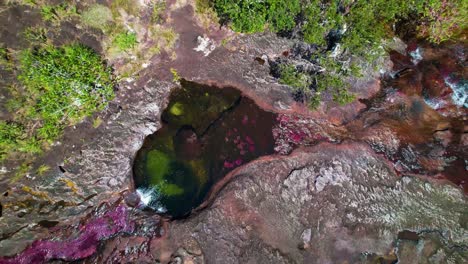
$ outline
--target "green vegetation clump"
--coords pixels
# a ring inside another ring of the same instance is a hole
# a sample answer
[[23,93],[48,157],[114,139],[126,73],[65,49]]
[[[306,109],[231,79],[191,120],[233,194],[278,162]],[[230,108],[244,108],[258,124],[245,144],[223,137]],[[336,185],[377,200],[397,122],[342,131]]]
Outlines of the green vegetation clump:
[[[299,71],[289,63],[280,66],[279,73],[281,83],[288,85],[296,92],[300,91],[306,98],[309,105],[313,108],[319,105],[322,92],[327,91],[331,93],[335,102],[345,104],[354,100],[354,96],[348,92],[348,85],[343,81],[345,77],[361,75],[361,67],[348,63],[352,57],[364,58],[362,65],[371,64],[385,52],[382,43],[395,35],[394,27],[398,22],[411,21],[418,30],[420,35],[435,43],[439,43],[457,36],[467,28],[466,20],[468,7],[468,1],[460,0],[415,0],[411,1],[403,0],[388,1],[384,0],[369,0],[365,1],[345,0],[294,0],[290,1],[268,0],[261,1],[243,0],[211,0],[211,4],[223,23],[228,22],[234,31],[247,33],[260,32],[268,28],[275,32],[287,31],[293,29],[302,34],[294,34],[294,37],[317,47],[317,51],[309,61],[316,64],[322,68],[320,72],[307,73]],[[329,53],[335,49],[333,56]]]
[[[338,73],[341,67],[337,65],[330,65],[326,68],[335,70],[334,72],[330,72],[326,74],[320,73],[310,74],[299,71],[294,65],[286,64],[280,64],[279,81],[283,84],[290,86],[293,90],[294,93],[298,93],[303,97],[302,101],[308,104],[311,109],[316,109],[320,104],[322,92],[329,90],[333,96],[333,100],[339,104],[344,105],[354,101],[355,96],[347,90],[347,86],[343,80],[343,76],[348,76],[348,73]],[[335,63],[334,60],[329,58],[325,64]]]
[[285,64],[281,64],[280,67],[280,83],[287,85],[291,87],[296,90],[306,90],[310,87],[311,83],[311,79],[310,76],[304,73],[297,71],[295,66],[293,65]]
[[45,45],[37,48],[24,50],[19,57],[19,73],[17,77],[23,87],[12,88],[11,92],[14,98],[9,101],[7,105],[10,111],[15,112],[15,122],[1,122],[0,145],[0,160],[6,158],[10,155],[17,152],[30,153],[37,153],[51,141],[60,136],[64,128],[79,121],[95,112],[104,108],[114,95],[114,82],[112,78],[111,69],[104,64],[99,55],[89,48],[78,44],[72,44],[59,47]]
[[124,32],[116,35],[113,41],[114,46],[118,48],[119,50],[124,51],[131,49],[135,46],[137,42],[136,33],[130,32]]
[[160,194],[164,196],[173,196],[180,195],[184,193],[184,189],[176,184],[167,182],[166,176],[170,178],[171,168],[175,162],[166,154],[161,151],[157,150],[152,150],[148,152],[147,157],[146,164],[147,170],[151,176],[149,177],[150,183],[153,187],[157,189]]
[[111,11],[108,7],[98,4],[94,4],[84,11],[81,16],[81,20],[85,25],[103,30],[105,30],[109,22],[113,21],[113,16]]
[[69,3],[65,2],[64,3],[57,5],[42,5],[40,8],[41,15],[44,21],[55,22],[53,23],[58,23],[63,20],[73,16],[78,15],[77,12],[76,7],[73,3]]
[[236,31],[248,33],[260,32],[264,30],[266,26],[269,26],[272,31],[278,32],[292,29],[295,25],[295,17],[301,12],[299,0],[290,0],[286,1],[280,0],[266,0],[262,1],[242,0],[213,0],[213,5],[218,14],[222,22],[230,22],[232,28]]
[[30,43],[33,44],[37,44],[46,43],[47,41],[47,29],[43,27],[35,26],[33,27],[28,27],[23,31],[23,35],[26,40]]

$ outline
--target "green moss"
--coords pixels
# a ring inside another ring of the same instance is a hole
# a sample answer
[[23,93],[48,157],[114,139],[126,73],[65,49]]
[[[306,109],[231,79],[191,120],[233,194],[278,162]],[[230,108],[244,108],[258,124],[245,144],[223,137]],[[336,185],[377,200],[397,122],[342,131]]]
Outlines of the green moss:
[[150,178],[153,185],[157,185],[161,183],[163,179],[164,175],[168,173],[171,160],[170,160],[169,156],[161,151],[157,150],[152,150],[147,153],[146,163],[146,167],[147,171],[151,174]]
[[14,123],[8,123],[4,120],[0,120],[0,161],[6,158],[9,153],[13,151],[17,148],[19,142],[24,135],[24,128],[20,124]]
[[40,166],[36,171],[36,173],[40,176],[44,175],[46,172],[50,170],[50,167],[47,165],[44,164]]
[[160,186],[157,188],[160,193],[161,194],[165,196],[174,196],[181,195],[184,193],[184,189],[179,186],[175,184],[167,183],[164,182],[158,185]]
[[179,116],[183,114],[184,113],[183,106],[181,103],[176,103],[173,105],[172,106],[169,111],[170,113],[176,116]]

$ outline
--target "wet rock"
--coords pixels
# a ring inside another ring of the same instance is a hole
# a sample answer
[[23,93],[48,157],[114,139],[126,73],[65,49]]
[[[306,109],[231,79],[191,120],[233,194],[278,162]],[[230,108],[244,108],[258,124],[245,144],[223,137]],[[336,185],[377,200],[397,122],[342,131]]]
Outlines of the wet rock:
[[434,134],[434,138],[442,143],[443,146],[447,147],[450,143],[452,140],[453,135],[451,131],[447,130],[445,131],[438,131],[435,133]]
[[[364,252],[373,252],[378,255],[387,255],[399,231],[405,229],[419,231],[429,229],[438,230],[451,238],[444,241],[453,246],[467,243],[462,219],[466,213],[466,202],[463,192],[453,187],[411,177],[398,177],[388,164],[363,144],[346,143],[341,145],[321,144],[303,152],[295,152],[288,158],[259,161],[243,167],[217,197],[213,205],[186,221],[171,226],[174,242],[188,234],[197,239],[207,262],[242,263],[252,260],[280,263],[284,262],[317,263],[359,260]],[[331,175],[317,190],[316,181],[325,175]],[[303,251],[309,238],[308,228],[315,234],[310,237],[309,248]],[[333,179],[332,175],[342,175]]]
[[126,196],[125,197],[125,201],[128,206],[133,207],[137,207],[140,203],[140,198],[138,194],[136,193],[131,193]]
[[[111,122],[99,127],[92,141],[81,147],[81,155],[77,154],[67,158],[66,167],[66,172],[62,173],[58,170],[52,170],[41,177],[29,180],[27,184],[34,188],[12,187],[14,191],[10,191],[8,196],[2,196],[2,204],[8,203],[10,207],[4,208],[0,229],[5,233],[13,232],[23,226],[28,226],[13,234],[13,238],[0,241],[0,245],[3,249],[0,254],[13,254],[20,251],[35,240],[47,237],[47,233],[38,232],[28,225],[31,221],[36,223],[44,219],[44,215],[55,221],[64,222],[78,220],[100,201],[104,201],[121,191],[129,188],[131,176],[131,161],[146,135],[154,132],[161,125],[157,120],[172,85],[168,83],[163,83],[149,79],[144,79],[137,84],[140,88],[135,90],[132,96],[121,94],[117,96],[116,100],[126,100],[129,104],[129,108],[124,111],[110,112],[108,118]],[[64,177],[73,182],[80,194],[75,194],[66,183],[59,179]],[[21,211],[27,212],[20,218],[16,215]],[[49,155],[57,155],[52,151]]]
[[121,232],[131,232],[134,228],[133,223],[128,222],[128,216],[126,208],[122,206],[118,206],[113,210],[107,212],[101,216],[97,216],[90,220],[78,229],[78,233],[75,239],[62,241],[52,240],[47,240],[37,241],[20,254],[10,258],[0,258],[0,262],[5,263],[43,263],[55,259],[60,259],[68,261],[72,261],[88,257],[95,253],[97,249],[100,240],[106,239]]
[[396,254],[399,262],[402,263],[461,263],[466,262],[468,255],[466,249],[464,251],[463,247],[450,247],[443,241],[445,240],[444,235],[436,231],[428,230],[417,234],[415,238],[401,237],[397,240]]

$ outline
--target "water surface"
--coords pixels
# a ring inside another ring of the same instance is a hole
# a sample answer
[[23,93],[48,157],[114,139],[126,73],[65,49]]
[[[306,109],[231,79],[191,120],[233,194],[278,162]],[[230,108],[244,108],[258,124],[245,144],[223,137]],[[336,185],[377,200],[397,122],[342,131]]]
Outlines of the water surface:
[[171,94],[169,104],[162,114],[163,125],[161,129],[146,138],[142,147],[137,154],[134,164],[134,178],[135,186],[147,205],[161,213],[165,213],[174,217],[184,216],[203,201],[211,186],[222,178],[233,169],[261,156],[274,153],[274,141],[272,131],[276,118],[275,114],[262,110],[250,99],[241,95],[240,91],[229,87],[221,88],[203,85],[183,80],[180,88]]

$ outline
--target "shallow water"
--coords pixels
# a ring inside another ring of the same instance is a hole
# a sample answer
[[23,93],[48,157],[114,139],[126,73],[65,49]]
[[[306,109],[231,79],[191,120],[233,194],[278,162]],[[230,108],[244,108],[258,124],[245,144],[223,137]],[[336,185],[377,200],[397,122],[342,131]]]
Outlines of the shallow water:
[[147,137],[134,162],[134,177],[135,187],[142,197],[145,204],[157,211],[176,217],[184,216],[203,201],[211,186],[226,175],[231,170],[261,156],[274,153],[274,143],[272,128],[276,121],[276,115],[262,110],[250,99],[242,96],[239,91],[233,88],[220,88],[202,85],[182,80],[182,88],[175,91],[171,94],[169,105],[162,115],[163,127],[155,133]]

